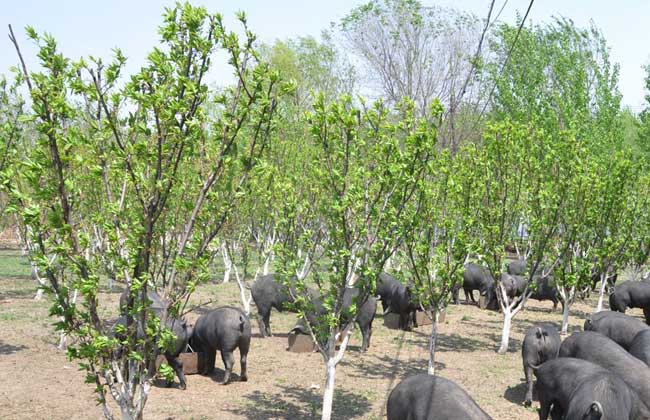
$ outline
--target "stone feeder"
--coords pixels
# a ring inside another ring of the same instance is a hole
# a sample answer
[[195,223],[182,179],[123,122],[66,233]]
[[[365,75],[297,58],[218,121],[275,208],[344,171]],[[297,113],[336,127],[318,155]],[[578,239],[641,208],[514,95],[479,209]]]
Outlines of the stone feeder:
[[[196,352],[184,352],[179,355],[178,359],[182,362],[183,368],[183,372],[188,375],[195,374],[199,373],[199,367],[200,353]],[[159,355],[156,361],[156,369],[159,370],[161,363],[166,363],[166,359],[163,355]]]
[[[390,329],[399,329],[399,315],[393,313],[389,313],[384,316],[384,326]],[[425,313],[421,311],[416,311],[416,320],[419,327],[432,324],[431,320],[427,317]],[[446,319],[446,310],[444,310],[439,313],[438,323],[444,323]]]

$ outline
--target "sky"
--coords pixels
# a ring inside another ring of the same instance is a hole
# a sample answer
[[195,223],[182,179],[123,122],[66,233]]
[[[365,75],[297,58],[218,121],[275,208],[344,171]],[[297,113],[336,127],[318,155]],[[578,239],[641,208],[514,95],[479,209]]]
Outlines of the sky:
[[[56,38],[63,53],[72,58],[91,55],[108,60],[114,47],[119,47],[128,58],[127,73],[133,73],[143,64],[147,53],[158,41],[157,28],[164,7],[173,5],[174,1],[156,0],[113,0],[102,2],[83,0],[22,0],[9,2],[3,5],[0,20],[6,33],[8,23],[13,26],[29,68],[36,67],[35,49],[25,37],[24,26],[31,25],[39,32],[48,32]],[[650,18],[650,0],[620,0],[616,2],[600,0],[536,0],[533,5],[528,19],[535,23],[542,23],[554,15],[570,18],[579,26],[588,26],[591,20],[602,30],[611,48],[611,61],[620,64],[620,78],[619,87],[623,95],[623,104],[639,112],[642,106],[644,94],[642,65],[650,62],[650,35],[646,29]],[[238,28],[233,15],[240,9],[247,12],[249,27],[264,42],[306,35],[319,36],[322,30],[328,28],[331,22],[337,22],[355,6],[362,4],[367,0],[263,0],[213,1],[197,0],[192,4],[205,5],[209,11],[222,13],[228,28]],[[482,18],[487,16],[490,0],[422,0],[422,4],[448,6],[472,12]],[[499,20],[514,23],[518,11],[522,16],[530,0],[496,0],[495,10],[507,2]],[[8,74],[10,67],[17,64],[17,57],[8,38],[2,37],[0,43],[0,73]],[[229,75],[215,77],[217,83],[227,80]]]

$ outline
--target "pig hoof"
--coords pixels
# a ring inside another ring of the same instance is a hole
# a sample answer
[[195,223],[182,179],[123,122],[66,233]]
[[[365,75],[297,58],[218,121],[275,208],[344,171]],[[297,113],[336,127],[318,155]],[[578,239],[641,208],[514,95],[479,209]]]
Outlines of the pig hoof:
[[180,389],[182,390],[186,390],[186,383],[181,383],[179,386]]
[[527,400],[523,402],[524,406],[529,407],[532,405],[532,401],[531,400]]
[[249,381],[248,380],[247,376],[242,376],[240,379],[240,381],[245,382]]

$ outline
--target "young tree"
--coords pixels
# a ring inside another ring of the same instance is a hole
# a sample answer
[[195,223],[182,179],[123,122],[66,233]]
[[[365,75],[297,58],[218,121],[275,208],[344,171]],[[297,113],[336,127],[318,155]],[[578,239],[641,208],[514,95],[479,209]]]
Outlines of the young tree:
[[[392,122],[393,117],[380,101],[365,109],[355,108],[349,95],[327,106],[322,96],[314,103],[314,110],[307,116],[312,136],[311,159],[297,186],[287,192],[295,194],[287,197],[284,217],[281,223],[284,240],[280,245],[281,270],[287,279],[295,275],[296,304],[301,310],[326,365],[326,376],[323,399],[322,419],[331,419],[336,367],[343,357],[349,340],[349,329],[355,322],[357,310],[368,298],[385,263],[402,235],[399,222],[407,203],[413,197],[416,183],[422,179],[435,143],[435,128],[415,116],[414,105],[410,102],[403,103],[396,111],[397,122]],[[323,255],[312,271],[317,299],[310,299],[307,293],[305,261],[314,261],[313,254]],[[343,306],[343,295],[349,287],[356,287],[360,293],[349,311]],[[336,338],[344,331],[340,348],[336,351]],[[295,229],[297,220],[309,228]],[[300,256],[298,250],[307,257]]]
[[477,189],[473,184],[479,181],[475,176],[470,165],[472,159],[467,159],[468,151],[462,149],[453,159],[449,150],[435,153],[426,169],[426,175],[418,184],[414,199],[410,201],[403,217],[405,234],[404,245],[409,262],[408,269],[413,286],[414,294],[427,315],[432,321],[432,329],[430,338],[428,371],[432,376],[435,372],[435,354],[439,313],[447,307],[453,289],[462,283],[463,265],[468,259],[475,238],[473,230],[473,207],[476,200],[472,195]]
[[601,161],[597,168],[597,172],[591,187],[594,191],[593,200],[593,211],[589,218],[592,227],[590,244],[593,249],[593,273],[600,273],[599,297],[596,312],[602,311],[607,278],[626,266],[629,261],[629,255],[631,248],[639,245],[634,239],[639,216],[642,218],[645,210],[640,207],[643,202],[636,195],[640,169],[632,159],[629,150],[622,150],[606,160]]
[[[241,42],[236,34],[225,30],[221,17],[186,3],[166,10],[160,30],[161,44],[148,55],[147,64],[120,89],[119,82],[125,59],[117,49],[114,61],[107,65],[95,58],[73,62],[59,53],[54,39],[27,28],[28,35],[39,47],[40,72],[29,72],[12,31],[10,35],[22,64],[20,78],[31,96],[30,120],[39,134],[26,159],[3,172],[3,180],[12,198],[12,209],[30,229],[39,268],[46,276],[53,301],[51,314],[63,317],[56,327],[77,340],[67,350],[87,373],[87,381],[94,384],[106,418],[113,418],[105,397],[109,391],[126,419],[141,418],[155,371],[155,359],[174,339],[165,326],[167,319],[180,316],[182,307],[198,284],[208,278],[209,247],[241,195],[249,173],[269,141],[278,94],[285,90],[277,75],[259,60],[253,46],[255,36],[247,29],[245,15],[238,15],[247,37]],[[125,324],[116,335],[105,327],[98,292],[101,278],[110,273],[126,284],[129,293]],[[205,79],[217,50],[225,52],[238,82],[217,96],[218,115],[208,117],[203,106],[209,95]],[[167,304],[157,318],[148,311],[147,291],[156,290]],[[93,244],[97,236],[107,245],[103,253]],[[72,291],[78,290],[81,304],[75,302]]]

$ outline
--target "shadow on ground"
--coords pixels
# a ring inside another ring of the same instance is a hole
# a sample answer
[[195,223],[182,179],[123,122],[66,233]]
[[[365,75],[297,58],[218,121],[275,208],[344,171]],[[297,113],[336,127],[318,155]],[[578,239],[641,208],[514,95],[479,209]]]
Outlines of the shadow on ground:
[[[504,393],[504,398],[509,401],[515,404],[519,405],[523,405],[525,399],[526,389],[526,384],[527,383],[523,382],[513,386],[509,386]],[[533,393],[533,398],[535,399],[537,393]]]
[[[234,408],[228,411],[249,419],[292,419],[302,420],[319,418],[322,400],[321,391],[287,386],[282,386],[280,394],[272,394],[256,391],[244,396],[246,400],[244,407]],[[371,403],[367,397],[351,392],[340,390],[335,390],[332,418],[339,419],[350,419],[364,416],[372,409]]]
[[[362,359],[342,360],[340,364],[346,369],[346,376],[355,377],[366,379],[390,379],[401,378],[412,375],[426,372],[427,368],[427,361],[422,359],[402,360],[398,360],[398,358],[387,355],[371,355]],[[435,362],[436,371],[444,370],[447,366],[443,363]]]
[[[5,290],[0,293],[0,300],[9,299],[33,299],[37,292],[37,288],[36,283],[33,283],[33,287],[30,287],[18,289]],[[31,279],[25,280],[31,283]]]
[[28,348],[27,346],[21,345],[14,345],[6,343],[0,342],[0,354],[2,355],[6,355],[13,354]]

